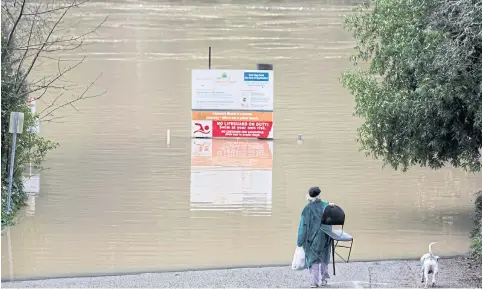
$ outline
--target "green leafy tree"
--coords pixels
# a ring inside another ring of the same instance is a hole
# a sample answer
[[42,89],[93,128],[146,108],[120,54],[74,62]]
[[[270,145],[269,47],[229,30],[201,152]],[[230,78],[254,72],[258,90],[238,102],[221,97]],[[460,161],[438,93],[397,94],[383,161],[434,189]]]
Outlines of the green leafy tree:
[[[342,74],[341,82],[356,99],[355,115],[365,120],[358,131],[358,140],[366,154],[383,160],[384,164],[405,171],[411,166],[418,165],[438,169],[449,163],[455,167],[461,167],[474,173],[481,169],[482,128],[482,0],[378,0],[372,4],[366,3],[344,19],[346,27],[358,42],[351,60],[356,69]],[[482,261],[482,214],[482,197],[480,193],[476,201],[476,214],[474,222],[472,254],[475,260]]]
[[370,4],[366,3],[345,18],[345,25],[358,42],[351,60],[355,68],[343,74],[341,81],[354,97],[356,102],[355,115],[365,120],[357,132],[362,151],[396,169],[407,170],[410,166],[417,165],[438,169],[449,163],[455,167],[461,167],[469,171],[479,171],[481,167],[482,121],[482,0],[378,0]]

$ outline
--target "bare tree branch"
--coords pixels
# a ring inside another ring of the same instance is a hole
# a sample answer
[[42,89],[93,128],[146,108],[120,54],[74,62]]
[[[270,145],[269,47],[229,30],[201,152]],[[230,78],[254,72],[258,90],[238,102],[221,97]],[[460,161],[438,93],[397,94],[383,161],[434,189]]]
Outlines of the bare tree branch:
[[[56,27],[57,27],[60,22],[64,17],[70,9],[71,7],[69,6],[64,10],[62,14],[56,22],[53,27],[50,31],[46,38],[46,41],[38,51],[27,70],[22,80],[21,79],[21,83],[24,83],[27,77],[31,71],[35,64],[37,60],[39,55],[42,51],[43,48],[45,47],[46,43],[54,32]],[[20,85],[17,89],[17,94],[18,94],[21,88]]]
[[[109,16],[106,16],[95,28],[78,36],[71,37],[67,39],[63,39],[60,37],[52,41],[48,41],[49,37],[42,43],[38,43],[33,45],[20,46],[15,49],[21,50],[30,49],[35,49],[50,52],[61,50],[63,51],[68,50],[74,50],[82,46],[85,37],[91,34],[96,32],[107,20]],[[81,43],[71,44],[74,47],[68,48],[63,47],[59,49],[55,49],[50,51],[45,49],[46,46],[59,45],[63,43],[71,43],[77,41],[81,41]],[[56,29],[54,27],[52,30]],[[68,34],[64,35],[65,36]]]
[[[52,105],[51,105],[45,108],[39,115],[40,120],[44,120],[47,116],[51,116],[54,112],[66,106],[73,106],[74,103],[80,100],[96,97],[100,96],[106,93],[105,91],[99,94],[95,95],[86,96],[86,94],[93,86],[102,75],[102,72],[95,80],[90,83],[88,87],[77,97],[72,100],[69,101],[50,110],[48,110],[54,106]],[[47,111],[45,115],[41,116],[44,111]],[[78,110],[74,107],[74,109]]]
[[[49,89],[54,88],[53,83],[60,79],[60,78],[77,67],[82,64],[86,57],[84,56],[83,58],[74,65],[69,67],[70,68],[65,69],[55,76],[49,81],[45,84],[37,87],[33,89],[31,89],[23,95],[21,96],[26,96],[27,94],[31,94],[41,90],[44,88],[45,92]],[[39,99],[42,97],[40,96],[35,99]]]
[[6,14],[11,21],[14,22],[15,20],[14,16],[11,14],[9,9],[4,5],[2,5],[2,12]]
[[10,45],[14,36],[14,34],[21,19],[22,18],[24,9],[26,4],[26,0],[23,0],[22,3],[19,15],[16,20],[9,34],[8,39],[6,43],[5,47],[2,47],[2,51],[1,60],[3,64],[3,62],[7,54],[8,48]]
[[[26,13],[23,15],[28,16],[34,16],[56,12],[66,8],[65,6],[61,6],[61,7],[45,10],[40,12],[30,13]],[[89,2],[89,0],[85,0],[71,5],[71,7],[78,7],[88,2]]]
[[[105,91],[101,93],[92,93],[91,90],[102,75],[102,73],[84,88],[77,90],[78,82],[68,79],[69,73],[82,64],[86,57],[71,59],[65,56],[65,52],[76,51],[82,52],[83,48],[90,43],[85,42],[86,38],[96,33],[107,20],[109,15],[104,18],[94,27],[81,27],[83,19],[75,18],[71,19],[68,13],[85,4],[90,0],[11,0],[1,2],[2,24],[2,35],[6,35],[2,38],[2,64],[10,67],[7,73],[9,77],[2,78],[2,87],[10,87],[9,97],[20,104],[35,100],[45,103],[45,108],[35,116],[39,121],[53,123],[61,121],[68,117],[58,115],[59,110],[69,107],[80,113],[76,102],[103,95]],[[2,121],[7,117],[2,104]],[[81,92],[80,94],[71,96],[74,89]],[[32,157],[37,158],[44,158],[44,153]],[[51,69],[52,65],[56,65],[56,69]],[[2,125],[2,136],[4,129]],[[2,155],[4,150],[2,145]]]
[[[29,50],[28,48],[27,48],[21,59],[19,64],[18,65],[18,66],[15,78],[15,81],[17,84],[18,80],[18,79],[21,73],[21,69],[24,61],[26,57]],[[32,24],[31,26],[29,34],[28,33],[27,47],[30,45],[35,26],[35,22],[34,20]],[[41,5],[38,5],[37,10],[37,11],[40,9]]]
[[[56,97],[52,102],[52,103],[42,110],[39,114],[39,115],[43,114],[43,112],[51,108],[52,107],[54,107],[56,102],[57,102],[58,99],[64,95],[64,93],[62,93]],[[35,100],[39,99],[40,98],[36,98]]]

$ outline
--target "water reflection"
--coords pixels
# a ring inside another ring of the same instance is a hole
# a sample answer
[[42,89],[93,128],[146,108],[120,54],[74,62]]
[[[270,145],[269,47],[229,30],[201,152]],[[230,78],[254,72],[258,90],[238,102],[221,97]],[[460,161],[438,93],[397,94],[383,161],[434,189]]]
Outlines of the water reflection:
[[34,194],[38,194],[40,191],[40,175],[38,174],[31,174],[24,177],[23,178],[23,183],[25,192]]
[[233,140],[207,139],[193,139],[191,149],[191,174],[190,211],[241,211],[244,215],[259,216],[271,216],[272,200],[272,177],[273,155],[273,142],[260,140],[253,141],[247,140],[243,141]]
[[38,196],[40,192],[40,175],[38,174],[33,174],[30,168],[30,173],[26,174],[27,175],[23,177],[23,184],[25,192],[28,194],[27,205],[24,210],[25,210],[25,216],[30,217],[34,216],[35,214],[35,207],[36,199]]
[[35,207],[36,199],[37,195],[33,194],[29,194],[28,197],[27,201],[27,205],[25,208],[25,214],[27,217],[31,217],[35,215]]

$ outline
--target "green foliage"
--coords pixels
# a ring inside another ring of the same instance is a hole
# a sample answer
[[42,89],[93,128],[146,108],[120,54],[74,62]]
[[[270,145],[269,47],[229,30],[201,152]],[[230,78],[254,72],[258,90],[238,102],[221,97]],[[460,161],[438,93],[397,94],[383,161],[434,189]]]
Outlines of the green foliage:
[[[8,131],[11,112],[19,111],[25,114],[24,132],[17,136],[13,190],[13,212],[17,211],[25,203],[26,197],[22,184],[22,175],[25,170],[25,165],[31,162],[36,173],[42,170],[42,164],[48,152],[56,148],[58,144],[45,139],[36,134],[32,130],[37,122],[52,122],[60,117],[56,115],[59,110],[68,107],[77,110],[75,103],[81,100],[95,97],[103,94],[91,94],[90,90],[100,76],[89,84],[84,90],[77,94],[72,92],[77,91],[75,82],[67,79],[69,73],[84,62],[85,57],[79,60],[66,59],[62,55],[67,51],[81,50],[86,37],[94,32],[107,20],[107,15],[101,23],[92,29],[91,25],[87,25],[85,30],[74,21],[68,21],[69,13],[89,1],[53,1],[2,1],[1,24],[1,83],[2,99],[1,106],[2,110],[1,121],[2,195],[2,227],[6,224],[10,224],[14,214],[5,215],[12,137]],[[37,115],[32,115],[26,99],[43,101],[45,108]],[[47,62],[56,62],[56,70],[44,70],[40,67]],[[43,97],[57,95],[49,104]],[[71,95],[68,100],[59,99],[66,93]],[[42,70],[42,75],[37,77],[32,72],[37,71]]]
[[472,239],[473,237],[473,242],[471,250],[472,256],[475,260],[482,263],[482,191],[478,191],[478,196],[475,202],[475,209],[474,228],[471,234]]
[[2,227],[13,225],[15,217],[20,208],[24,206],[27,199],[27,195],[23,189],[23,183],[21,178],[14,178],[14,181],[12,185],[12,204],[11,202],[12,212],[9,214],[7,213],[6,208],[7,199],[8,181],[8,174],[4,175],[2,171],[2,199],[1,222]]
[[[2,46],[1,85],[2,97],[1,106],[1,170],[1,178],[2,188],[1,192],[2,200],[2,227],[6,225],[11,225],[15,214],[25,203],[27,196],[23,189],[22,177],[24,170],[24,166],[29,163],[38,169],[41,169],[42,163],[49,151],[57,147],[58,144],[45,139],[34,133],[29,132],[35,125],[38,120],[38,116],[32,114],[28,105],[27,100],[28,82],[20,80],[19,74],[22,74],[15,69],[15,39],[11,40],[7,48],[7,40],[10,33],[8,25],[2,21],[2,29],[1,42]],[[25,117],[24,124],[24,130],[22,134],[17,135],[17,143],[15,159],[14,179],[12,187],[12,213],[7,214],[6,210],[8,187],[8,181],[12,140],[12,136],[9,132],[10,113],[15,111],[23,112]]]
[[351,60],[355,68],[342,75],[341,82],[355,98],[355,115],[365,120],[358,131],[358,141],[365,153],[397,169],[407,170],[410,166],[417,165],[438,169],[448,163],[472,171],[479,171],[481,167],[482,129],[482,0],[377,0],[371,5],[365,4],[345,18],[345,26],[358,42]]

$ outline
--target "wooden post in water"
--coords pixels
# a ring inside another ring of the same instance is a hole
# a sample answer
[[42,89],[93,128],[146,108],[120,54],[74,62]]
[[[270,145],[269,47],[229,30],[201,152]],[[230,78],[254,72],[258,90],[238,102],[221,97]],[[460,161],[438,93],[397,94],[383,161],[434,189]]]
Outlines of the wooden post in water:
[[211,46],[209,46],[209,53],[208,58],[209,63],[208,66],[209,64],[209,69],[211,69]]

